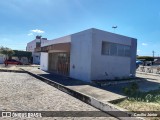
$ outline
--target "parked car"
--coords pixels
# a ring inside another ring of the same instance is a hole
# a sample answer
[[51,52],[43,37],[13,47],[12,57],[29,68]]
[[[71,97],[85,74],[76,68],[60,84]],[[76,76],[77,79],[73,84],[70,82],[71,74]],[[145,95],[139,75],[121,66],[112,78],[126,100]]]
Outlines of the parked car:
[[7,59],[9,60],[5,60],[4,63],[5,65],[12,64],[17,65],[21,65],[23,64],[19,61],[17,61],[13,59]]
[[142,65],[143,63],[143,61],[137,60],[136,59],[136,64]]
[[136,61],[136,68],[140,67],[139,66],[139,65],[143,65],[143,61],[137,60]]

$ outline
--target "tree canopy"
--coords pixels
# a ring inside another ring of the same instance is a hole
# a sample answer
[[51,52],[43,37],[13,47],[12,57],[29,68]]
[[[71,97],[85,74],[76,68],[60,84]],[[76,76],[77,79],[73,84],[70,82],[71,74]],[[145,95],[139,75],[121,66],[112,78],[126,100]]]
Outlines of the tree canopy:
[[6,55],[6,57],[11,57],[14,53],[15,52],[11,49],[6,47],[1,46],[0,49],[0,53]]
[[29,60],[31,58],[32,54],[31,52],[26,51],[14,50],[14,52],[13,56],[18,57],[20,59],[23,57],[27,57]]
[[1,46],[0,49],[0,54],[2,54],[6,55],[7,59],[8,57],[11,58],[13,56],[18,57],[20,59],[23,57],[28,57],[26,58],[30,59],[32,55],[32,53],[27,51],[13,50],[9,48]]
[[148,61],[154,61],[154,58],[149,56],[137,56],[138,61],[139,60]]

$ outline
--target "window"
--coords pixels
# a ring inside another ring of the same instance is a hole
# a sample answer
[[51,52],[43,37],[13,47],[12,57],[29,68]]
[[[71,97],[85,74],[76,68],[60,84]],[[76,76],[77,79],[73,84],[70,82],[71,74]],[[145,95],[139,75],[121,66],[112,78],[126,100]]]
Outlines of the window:
[[107,55],[111,54],[110,53],[110,43],[106,42],[102,42],[102,54]]
[[103,40],[102,45],[102,54],[105,55],[117,56],[130,57],[131,50],[130,46],[118,44],[116,43],[104,42]]
[[125,53],[124,52],[125,50],[123,45],[118,45],[118,56],[124,56]]
[[131,51],[130,50],[130,46],[125,46],[125,55],[126,57],[130,57]]
[[111,43],[110,46],[110,55],[115,56],[117,55],[117,44]]

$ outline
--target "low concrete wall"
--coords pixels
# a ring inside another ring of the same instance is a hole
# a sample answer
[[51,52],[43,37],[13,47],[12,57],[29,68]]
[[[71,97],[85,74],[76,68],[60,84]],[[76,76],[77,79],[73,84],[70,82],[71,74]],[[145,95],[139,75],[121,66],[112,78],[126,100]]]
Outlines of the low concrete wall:
[[[106,102],[104,103],[90,96],[84,94],[80,92],[75,91],[63,85],[46,78],[43,77],[24,70],[26,72],[36,78],[39,79],[44,82],[64,92],[84,102],[102,111],[108,113],[106,114],[110,114],[110,115],[122,120],[126,120],[130,119],[137,120],[142,120],[142,118],[134,117],[129,117],[133,115],[134,114],[128,111],[129,112],[125,112],[128,110],[125,110],[114,105],[108,102]],[[119,114],[114,114],[114,112],[116,112]],[[118,117],[120,116],[125,116],[123,117]]]

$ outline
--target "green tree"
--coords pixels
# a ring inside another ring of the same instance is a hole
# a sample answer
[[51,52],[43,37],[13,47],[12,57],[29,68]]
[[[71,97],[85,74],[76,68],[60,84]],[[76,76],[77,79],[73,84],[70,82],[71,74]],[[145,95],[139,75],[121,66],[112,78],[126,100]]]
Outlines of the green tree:
[[18,58],[20,61],[22,57],[27,57],[29,61],[30,58],[31,60],[32,54],[33,53],[26,51],[14,50],[14,52],[13,56],[18,57]]
[[0,49],[0,54],[4,54],[6,57],[6,59],[11,58],[14,53],[15,52],[11,49],[6,47],[1,46]]
[[137,56],[138,61],[139,60],[148,61],[154,61],[154,58],[149,56]]

